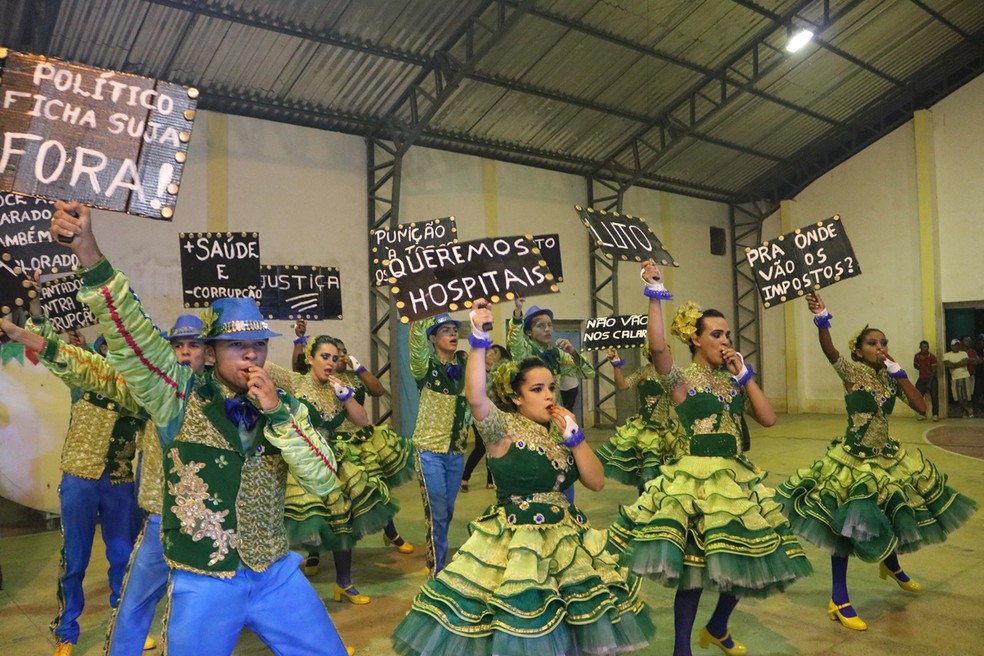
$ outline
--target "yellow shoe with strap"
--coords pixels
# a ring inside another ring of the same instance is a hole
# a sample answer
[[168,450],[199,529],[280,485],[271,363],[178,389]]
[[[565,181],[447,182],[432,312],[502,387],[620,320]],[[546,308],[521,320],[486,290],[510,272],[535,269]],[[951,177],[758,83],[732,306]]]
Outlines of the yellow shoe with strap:
[[384,546],[395,546],[398,552],[402,554],[410,554],[414,552],[414,546],[408,542],[404,540],[397,534],[394,538],[391,539],[384,534],[383,537]]
[[920,583],[906,576],[907,580],[903,581],[899,575],[905,576],[902,569],[895,571],[890,570],[883,560],[879,565],[879,574],[881,579],[886,580],[890,575],[901,589],[913,593],[917,593],[921,591],[922,587]]
[[[747,647],[743,644],[731,638],[730,632],[720,639],[715,637],[705,627],[701,629],[699,640],[700,648],[708,648],[713,644],[720,648],[726,656],[745,656],[748,652]],[[731,646],[727,647],[724,643],[731,642]]]
[[343,588],[336,583],[333,586],[333,597],[336,602],[341,602],[343,599],[355,605],[363,605],[368,604],[372,601],[369,596],[359,593],[355,586],[350,584],[348,587]]
[[864,631],[868,628],[866,623],[858,616],[850,617],[846,617],[841,611],[846,608],[852,608],[851,602],[847,602],[843,604],[837,605],[832,599],[828,605],[827,613],[832,621],[839,621],[841,625],[846,628],[858,631]]

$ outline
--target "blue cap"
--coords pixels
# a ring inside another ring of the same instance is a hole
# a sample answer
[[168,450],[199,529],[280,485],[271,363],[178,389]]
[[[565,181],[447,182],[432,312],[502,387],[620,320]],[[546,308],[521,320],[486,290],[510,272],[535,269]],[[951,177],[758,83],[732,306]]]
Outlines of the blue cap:
[[526,312],[523,325],[524,325],[524,331],[529,330],[534,317],[544,314],[548,315],[552,321],[554,319],[554,315],[552,311],[548,309],[542,309],[535,305],[533,305]]
[[447,323],[453,323],[456,328],[460,328],[460,321],[453,319],[448,313],[443,313],[434,317],[435,323],[427,329],[426,333],[428,337],[432,336],[441,326]]
[[193,314],[182,314],[177,319],[170,333],[166,336],[169,340],[186,338],[195,339],[200,338],[204,328],[204,324],[201,318]]
[[202,337],[206,340],[260,340],[280,336],[280,334],[270,330],[267,323],[263,318],[255,301],[250,298],[236,298],[226,297],[214,300],[210,308],[217,316],[214,323]]

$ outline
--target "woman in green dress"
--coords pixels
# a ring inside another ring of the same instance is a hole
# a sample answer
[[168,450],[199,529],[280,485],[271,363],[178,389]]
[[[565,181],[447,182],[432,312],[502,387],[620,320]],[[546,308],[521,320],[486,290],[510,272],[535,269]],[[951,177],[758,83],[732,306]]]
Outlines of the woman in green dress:
[[652,362],[673,402],[686,439],[684,454],[674,462],[663,466],[634,504],[621,508],[621,515],[610,529],[610,548],[624,552],[623,561],[635,572],[677,589],[674,605],[674,656],[691,655],[691,635],[702,590],[709,589],[720,593],[716,609],[700,634],[700,646],[717,645],[727,656],[743,656],[747,648],[729,635],[728,621],[741,596],[764,597],[811,573],[811,567],[771,491],[762,484],[766,475],[741,454],[741,419],[745,412],[765,427],[775,424],[776,416],[742,357],[732,348],[728,324],[720,312],[688,304],[678,311],[672,326],[673,333],[691,348],[692,364],[682,369],[673,366],[665,340],[661,302],[671,297],[660,281],[660,271],[652,261],[643,264],[644,294],[650,298],[648,332]]
[[847,432],[835,439],[824,456],[805,469],[800,469],[777,488],[777,496],[796,533],[831,552],[832,592],[827,611],[831,619],[850,629],[865,630],[867,626],[850,603],[846,579],[849,557],[853,555],[867,562],[878,562],[882,580],[890,577],[904,590],[917,593],[922,587],[902,570],[897,554],[914,551],[925,545],[940,542],[974,513],[977,503],[947,486],[946,477],[918,451],[913,455],[889,435],[888,417],[899,397],[918,413],[925,413],[925,402],[900,366],[888,356],[888,340],[882,331],[866,326],[849,341],[850,362],[841,356],[830,335],[831,316],[817,294],[806,296],[817,328],[821,349],[843,382],[848,416]]
[[578,428],[572,413],[556,403],[553,375],[541,360],[534,358],[501,364],[493,371],[487,392],[484,359],[492,342],[480,327],[493,322],[487,303],[478,301],[472,314],[471,349],[465,375],[466,393],[472,412],[488,450],[488,462],[496,481],[497,501],[469,525],[470,536],[445,569],[422,587],[405,619],[394,632],[393,643],[398,654],[439,656],[619,654],[646,648],[651,627],[646,609],[639,597],[639,583],[605,551],[605,532],[592,529],[580,509],[568,502],[563,491],[579,479],[588,489],[599,490],[605,485],[602,467]]
[[370,425],[364,408],[355,400],[354,391],[334,376],[334,368],[340,356],[333,337],[322,335],[312,340],[307,349],[308,373],[300,374],[268,362],[267,366],[271,379],[277,387],[284,389],[308,405],[312,423],[330,444],[336,456],[338,485],[323,499],[308,493],[289,478],[287,487],[285,513],[288,535],[292,548],[306,548],[309,554],[302,568],[306,576],[317,574],[321,550],[332,550],[335,563],[336,582],[333,588],[333,599],[360,605],[370,603],[371,599],[356,589],[351,578],[352,551],[357,540],[364,536],[381,530],[394,516],[399,506],[390,497],[386,484],[373,472],[374,468],[364,466],[358,450],[351,447],[347,440],[339,438],[338,431],[346,419],[361,427]]
[[641,494],[646,482],[658,475],[660,466],[676,460],[681,454],[680,426],[670,415],[671,403],[651,362],[626,377],[622,373],[623,362],[616,349],[609,349],[608,358],[614,369],[614,382],[617,390],[625,390],[635,386],[639,395],[640,411],[617,429],[615,435],[597,449],[597,455],[603,464],[606,477],[637,488]]

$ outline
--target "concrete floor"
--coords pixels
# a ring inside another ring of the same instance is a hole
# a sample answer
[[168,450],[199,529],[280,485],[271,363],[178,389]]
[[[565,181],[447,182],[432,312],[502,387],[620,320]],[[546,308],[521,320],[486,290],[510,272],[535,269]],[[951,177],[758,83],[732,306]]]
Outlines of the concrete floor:
[[[890,655],[984,654],[984,548],[984,511],[944,543],[904,557],[904,569],[923,584],[923,591],[913,596],[878,578],[876,566],[852,562],[848,578],[855,606],[869,625],[867,633],[852,632],[828,620],[824,611],[829,597],[829,560],[824,553],[806,544],[816,574],[797,584],[786,594],[764,600],[741,602],[733,617],[730,630],[755,656]],[[370,605],[358,607],[329,600],[334,575],[329,558],[313,581],[346,643],[356,647],[361,656],[391,655],[389,636],[425,579],[423,551],[404,556],[382,546],[379,535],[364,540],[356,552],[354,577],[361,590],[374,598]],[[60,536],[54,532],[0,539],[0,555],[5,589],[0,592],[0,653],[4,656],[41,656],[54,650],[47,624],[56,613],[55,592]],[[781,416],[778,425],[768,430],[754,427],[751,460],[771,473],[768,483],[775,486],[796,468],[811,463],[845,423],[842,417],[813,415]],[[892,421],[894,435],[912,449],[920,448],[948,476],[953,487],[984,503],[984,460],[943,450],[927,442],[925,431],[948,426],[961,428],[962,450],[984,455],[984,420],[952,420],[935,424],[900,418]],[[75,653],[80,656],[100,655],[109,612],[106,564],[98,537],[85,586],[89,606],[81,618],[82,635]],[[634,500],[634,490],[612,482],[599,494],[578,488],[578,502],[597,528],[609,525],[620,505]],[[647,654],[671,654],[672,642],[672,592],[650,583],[643,588],[657,627],[657,635]],[[467,521],[492,501],[494,492],[484,489],[484,468],[480,467],[472,477],[472,491],[458,497],[457,516],[452,526],[451,545],[460,544],[465,538]],[[422,538],[422,512],[415,482],[394,491],[403,508],[396,522],[406,539],[418,544]],[[246,632],[234,654],[245,656],[271,653],[257,638]],[[708,617],[715,599],[708,594],[698,617],[698,626]],[[608,435],[590,430],[590,440],[596,445]],[[154,656],[160,649],[144,653]]]

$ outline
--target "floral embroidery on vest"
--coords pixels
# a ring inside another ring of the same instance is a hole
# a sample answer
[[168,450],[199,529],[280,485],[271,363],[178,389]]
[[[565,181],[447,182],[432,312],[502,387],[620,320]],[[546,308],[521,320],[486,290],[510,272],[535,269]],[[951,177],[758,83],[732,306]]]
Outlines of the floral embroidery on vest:
[[186,464],[182,462],[177,448],[172,448],[168,451],[172,461],[171,473],[178,475],[179,483],[168,482],[169,493],[175,497],[175,505],[170,509],[180,521],[182,534],[190,535],[195,542],[209,537],[215,549],[210,555],[209,566],[214,565],[227,556],[231,548],[238,548],[240,540],[235,530],[221,528],[229,509],[218,512],[208,509],[206,502],[217,503],[209,494],[208,485],[197,474],[206,464],[192,461]]

